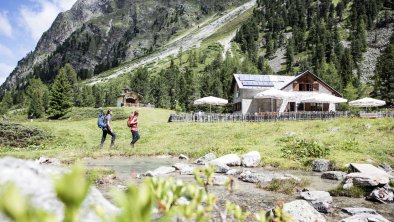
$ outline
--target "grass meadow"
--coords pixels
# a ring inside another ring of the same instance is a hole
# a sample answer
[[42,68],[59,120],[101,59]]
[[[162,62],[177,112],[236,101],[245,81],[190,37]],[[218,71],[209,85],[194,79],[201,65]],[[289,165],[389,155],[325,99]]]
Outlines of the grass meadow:
[[17,123],[42,129],[49,133],[52,137],[37,146],[15,148],[7,147],[0,147],[0,155],[32,159],[42,156],[57,157],[67,162],[87,157],[97,158],[101,157],[168,154],[173,155],[185,154],[192,158],[195,158],[210,152],[220,155],[232,153],[241,154],[255,150],[260,151],[263,165],[269,165],[284,168],[300,169],[305,168],[306,161],[295,160],[284,158],[281,150],[289,136],[299,139],[314,140],[330,149],[330,154],[325,158],[333,161],[339,166],[352,162],[360,162],[373,161],[377,163],[384,162],[394,165],[394,118],[371,119],[347,118],[324,121],[290,121],[254,123],[248,122],[222,123],[168,123],[169,116],[173,111],[149,108],[137,108],[140,112],[139,125],[141,138],[134,149],[130,147],[131,133],[126,125],[128,114],[135,109],[127,108],[113,108],[113,128],[117,135],[116,145],[114,149],[109,149],[110,136],[108,136],[104,148],[100,149],[101,130],[97,126],[97,110],[92,108],[75,108],[62,120],[53,120],[41,119],[31,122],[18,115],[11,122]]

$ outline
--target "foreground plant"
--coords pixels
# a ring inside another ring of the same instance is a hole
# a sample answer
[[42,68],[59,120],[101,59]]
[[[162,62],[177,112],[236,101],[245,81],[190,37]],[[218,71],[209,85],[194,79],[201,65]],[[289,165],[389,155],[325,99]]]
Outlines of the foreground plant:
[[[214,167],[207,167],[199,171],[195,171],[195,176],[197,183],[188,183],[186,184],[182,181],[171,178],[149,178],[139,185],[134,184],[130,184],[125,191],[114,191],[113,194],[114,199],[120,209],[118,214],[111,216],[107,215],[105,209],[98,206],[92,206],[95,211],[102,221],[109,222],[132,222],[169,221],[212,221],[212,220],[224,222],[231,221],[244,221],[251,218],[251,212],[243,210],[241,207],[233,203],[228,202],[223,206],[219,205],[216,196],[208,192],[208,188],[212,181]],[[83,218],[78,218],[78,213],[82,204],[86,198],[89,191],[90,184],[86,178],[84,169],[80,166],[74,166],[72,170],[55,181],[55,188],[57,196],[64,204],[64,222],[74,222],[79,221]],[[6,185],[3,190],[0,201],[0,211],[12,221],[30,222],[31,221],[56,221],[56,217],[46,211],[34,208],[27,198],[20,194],[16,187],[12,185]],[[282,208],[279,207],[273,210],[274,213],[269,216],[264,215],[264,213],[254,215],[254,219],[259,222],[287,222],[287,218],[283,213]],[[221,218],[213,218],[217,215]]]

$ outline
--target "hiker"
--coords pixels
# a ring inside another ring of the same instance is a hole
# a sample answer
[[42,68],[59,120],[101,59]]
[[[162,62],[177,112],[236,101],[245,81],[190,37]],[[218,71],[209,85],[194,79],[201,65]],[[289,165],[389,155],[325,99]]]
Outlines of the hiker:
[[133,114],[129,116],[128,125],[130,128],[132,135],[132,140],[130,144],[132,148],[133,147],[134,149],[134,145],[140,138],[140,136],[138,132],[138,115],[139,115],[138,111],[134,111],[134,113]]
[[102,128],[103,133],[102,136],[100,147],[101,149],[103,146],[104,142],[106,139],[107,134],[111,135],[111,143],[110,147],[113,147],[115,142],[116,136],[116,134],[114,133],[110,124],[111,120],[112,112],[112,110],[109,110],[108,109],[107,114],[104,118],[103,123],[104,121],[104,126]]

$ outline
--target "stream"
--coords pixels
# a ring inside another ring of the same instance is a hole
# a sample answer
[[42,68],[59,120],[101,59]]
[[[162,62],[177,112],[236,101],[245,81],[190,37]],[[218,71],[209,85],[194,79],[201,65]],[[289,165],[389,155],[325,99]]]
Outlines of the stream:
[[[86,168],[103,168],[113,170],[117,178],[116,183],[109,185],[111,186],[99,185],[98,187],[106,197],[110,197],[109,192],[111,187],[119,185],[125,185],[130,181],[139,183],[143,180],[136,177],[142,174],[149,170],[153,170],[161,166],[172,166],[172,164],[181,162],[193,165],[191,161],[180,160],[169,156],[157,156],[155,157],[128,157],[126,158],[118,157],[95,159],[89,159],[85,160]],[[217,195],[220,204],[225,202],[223,201],[229,200],[254,213],[260,212],[262,209],[267,210],[273,208],[279,202],[289,202],[299,198],[299,194],[288,195],[264,190],[251,183],[246,183],[236,179],[235,189],[233,193],[229,193],[224,186],[211,186],[210,191]],[[325,214],[327,221],[338,221],[349,216],[341,211],[342,208],[349,207],[363,207],[375,209],[377,212],[390,221],[394,221],[394,204],[383,204],[367,201],[363,198],[333,197],[333,213]],[[256,168],[248,168],[248,170],[258,173],[269,173],[290,174],[307,180],[311,183],[305,188],[312,190],[328,191],[337,187],[340,181],[321,179],[321,173],[309,171],[293,170],[282,170],[274,168],[265,168],[260,167]],[[192,175],[180,175],[177,171],[166,176],[180,179],[186,182],[190,182],[194,180]],[[231,167],[236,169],[238,167]]]

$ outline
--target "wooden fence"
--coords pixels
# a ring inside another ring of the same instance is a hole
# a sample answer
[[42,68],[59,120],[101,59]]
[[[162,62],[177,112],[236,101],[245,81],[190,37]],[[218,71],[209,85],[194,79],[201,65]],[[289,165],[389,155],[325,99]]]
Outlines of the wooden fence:
[[350,112],[292,112],[278,113],[273,112],[273,113],[246,114],[225,114],[203,113],[194,113],[172,114],[170,115],[169,122],[263,122],[274,121],[297,120],[326,120],[350,116]]

